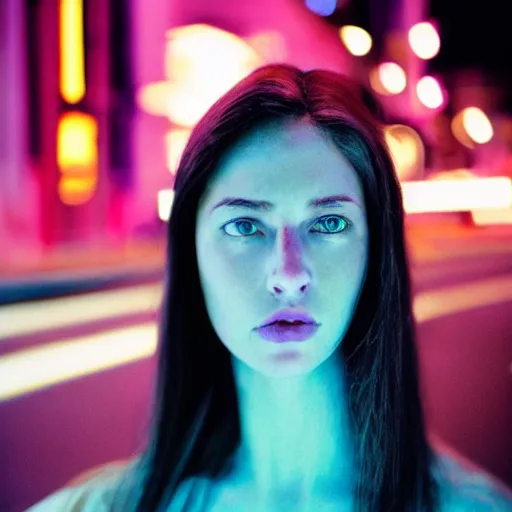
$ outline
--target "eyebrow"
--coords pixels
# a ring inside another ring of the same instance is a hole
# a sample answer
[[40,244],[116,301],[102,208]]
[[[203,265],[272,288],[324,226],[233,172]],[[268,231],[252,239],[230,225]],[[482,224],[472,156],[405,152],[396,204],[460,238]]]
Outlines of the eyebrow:
[[[233,197],[226,197],[212,207],[210,211],[210,214],[216,209],[224,206],[232,208],[244,208],[259,211],[270,211],[274,208],[273,204],[267,201]],[[344,203],[353,203],[360,207],[358,202],[353,197],[346,195],[334,195],[330,196],[314,199],[308,203],[308,208],[319,208],[342,207]]]

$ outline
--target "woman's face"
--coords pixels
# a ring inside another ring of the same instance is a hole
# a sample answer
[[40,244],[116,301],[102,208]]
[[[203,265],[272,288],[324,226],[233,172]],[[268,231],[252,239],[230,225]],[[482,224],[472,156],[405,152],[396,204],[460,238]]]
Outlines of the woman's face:
[[[231,148],[223,157],[200,201],[196,227],[196,246],[200,280],[209,317],[218,336],[235,359],[268,376],[295,375],[313,370],[329,358],[337,349],[351,321],[365,277],[368,255],[368,232],[362,188],[354,169],[335,145],[313,126],[304,122],[267,125],[257,128]],[[320,325],[312,336],[304,341],[274,342],[264,339],[257,329],[271,315],[283,309],[306,312]],[[265,202],[264,207],[217,205],[228,198],[241,198],[255,202]],[[310,205],[314,200],[340,195],[341,201],[314,206]]]

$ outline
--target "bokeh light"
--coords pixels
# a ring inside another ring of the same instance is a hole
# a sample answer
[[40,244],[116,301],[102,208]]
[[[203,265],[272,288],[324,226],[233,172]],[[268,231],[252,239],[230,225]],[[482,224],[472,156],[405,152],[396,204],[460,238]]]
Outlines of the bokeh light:
[[64,204],[73,205],[83,204],[92,198],[96,190],[98,178],[98,127],[97,120],[91,115],[76,111],[63,114],[59,120],[57,130],[57,164],[61,174],[58,186],[58,193],[61,200]]
[[330,16],[335,12],[337,4],[337,0],[305,0],[305,4],[307,8],[316,14],[323,16]]
[[482,110],[476,107],[468,107],[462,111],[462,120],[464,128],[471,139],[478,144],[483,144],[489,142],[493,135],[493,130],[492,125],[489,119]]
[[151,115],[158,116],[166,116],[166,105],[171,95],[172,88],[169,82],[161,81],[163,82],[156,82],[147,84],[138,91],[137,96],[137,104],[143,111]]
[[143,110],[154,115],[165,115],[174,123],[184,127],[193,127],[215,101],[240,80],[263,63],[256,51],[245,41],[236,35],[208,25],[200,24],[175,28],[167,32],[165,71],[168,81],[149,84],[138,91],[138,103]]
[[339,33],[341,39],[346,48],[352,55],[361,56],[368,54],[372,46],[372,38],[368,32],[360,27],[351,25],[347,25],[340,28]]
[[185,148],[190,135],[191,131],[187,129],[172,129],[167,133],[165,138],[167,161],[167,167],[172,174],[175,174],[182,154]]
[[83,0],[60,0],[59,23],[59,34],[60,42],[59,46],[60,54],[60,92],[64,100],[71,104],[76,104],[84,97],[86,88],[85,77],[84,29],[83,25],[84,21],[83,4]]
[[408,33],[408,40],[412,50],[419,58],[427,60],[436,56],[440,49],[440,40],[438,32],[431,22],[422,22],[412,26]]
[[451,122],[451,130],[458,141],[465,146],[472,149],[477,144],[484,144],[490,141],[493,135],[493,130],[491,122],[482,110],[473,106],[461,110],[454,116]]
[[402,181],[419,179],[423,176],[424,166],[424,145],[419,134],[412,128],[408,126],[398,124],[385,127],[384,131],[385,139],[392,157],[398,177]]
[[175,193],[172,189],[159,190],[157,200],[158,212],[159,218],[163,221],[167,222],[169,220]]
[[422,104],[431,109],[436,109],[442,106],[444,101],[443,93],[439,83],[433,76],[424,76],[417,82],[416,89],[417,95]]
[[432,180],[402,183],[402,188],[404,208],[407,213],[447,212],[510,208],[512,202],[512,183],[510,179],[505,177],[493,177],[476,179]]
[[386,62],[379,65],[377,69],[377,76],[378,80],[382,86],[384,93],[389,94],[398,94],[404,91],[407,84],[407,81],[405,72],[396,62]]
[[253,33],[249,36],[245,38],[247,42],[265,62],[277,62],[287,60],[289,56],[288,53],[287,43],[282,33],[276,30],[260,30]]
[[77,206],[87,203],[93,196],[96,190],[98,181],[97,176],[87,174],[82,176],[69,173],[69,174],[62,176],[58,184],[58,193],[60,198],[63,203],[69,206]]

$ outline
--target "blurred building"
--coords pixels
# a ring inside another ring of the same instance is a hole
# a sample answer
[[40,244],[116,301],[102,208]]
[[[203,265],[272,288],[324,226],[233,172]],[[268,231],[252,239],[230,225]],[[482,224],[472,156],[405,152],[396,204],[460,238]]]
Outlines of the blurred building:
[[[37,258],[49,251],[66,247],[121,246],[132,237],[162,231],[158,198],[172,190],[179,155],[195,122],[218,96],[256,66],[275,61],[285,61],[305,69],[326,68],[355,76],[376,92],[393,124],[414,128],[418,147],[427,142],[426,164],[444,170],[488,162],[492,156],[500,155],[493,166],[501,168],[510,156],[508,138],[503,135],[465,150],[452,126],[458,109],[473,106],[494,110],[496,105],[482,100],[497,97],[479,86],[471,98],[455,81],[448,92],[441,77],[427,76],[429,64],[442,47],[436,24],[428,22],[428,0],[262,0],[256,3],[233,0],[1,0],[0,5],[0,64],[5,71],[0,82],[0,238],[2,246],[0,261],[8,263],[23,258]],[[408,161],[419,152],[404,151],[405,143],[395,143],[400,161]],[[422,169],[412,173],[412,164],[406,174],[416,180],[423,176]],[[423,153],[412,163],[423,168]]]
[[306,68],[321,67],[347,71],[350,61],[334,27],[326,24],[302,2],[294,0],[265,0],[256,4],[228,0],[213,3],[205,1],[117,0],[4,0],[0,4],[1,67],[9,70],[0,83],[0,110],[2,117],[2,135],[0,143],[0,206],[1,210],[0,235],[5,250],[0,257],[7,261],[21,257],[35,257],[55,247],[122,244],[133,232],[158,220],[157,195],[160,189],[172,187],[173,177],[169,171],[165,135],[170,125],[165,116],[155,116],[136,108],[137,91],[148,84],[165,80],[169,57],[166,52],[166,33],[175,27],[198,24],[219,28],[249,42],[261,58],[260,64],[274,60],[286,60]]

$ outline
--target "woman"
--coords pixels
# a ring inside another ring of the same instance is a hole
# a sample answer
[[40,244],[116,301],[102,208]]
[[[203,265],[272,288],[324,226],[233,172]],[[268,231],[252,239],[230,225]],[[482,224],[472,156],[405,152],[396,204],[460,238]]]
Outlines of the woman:
[[162,318],[155,414],[149,444],[114,485],[101,484],[105,479],[53,496],[53,510],[216,511],[386,511],[493,510],[479,507],[485,498],[498,508],[510,504],[480,473],[466,473],[448,459],[435,456],[427,440],[421,404],[407,261],[404,246],[402,201],[399,186],[370,97],[352,81],[332,72],[317,70],[305,72],[288,65],[268,65],[257,70],[234,87],[212,107],[194,129],[177,171],[174,202],[169,223],[168,270]]

